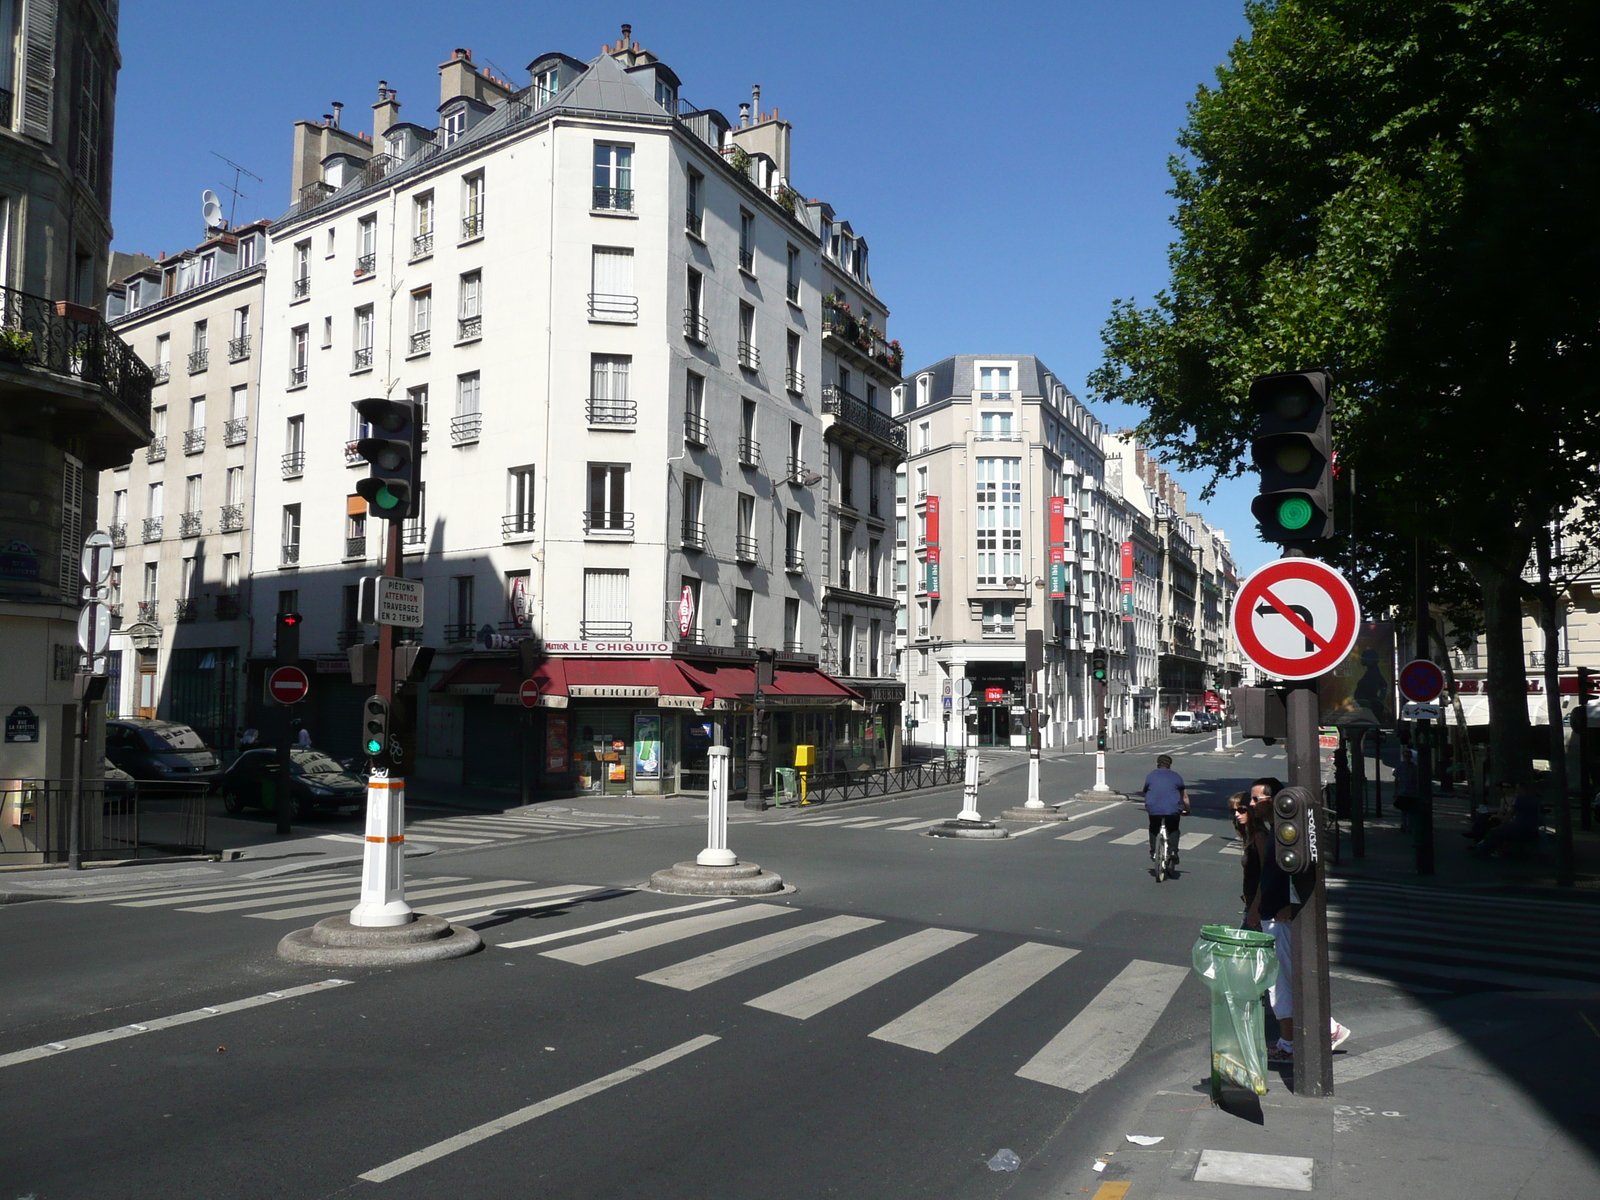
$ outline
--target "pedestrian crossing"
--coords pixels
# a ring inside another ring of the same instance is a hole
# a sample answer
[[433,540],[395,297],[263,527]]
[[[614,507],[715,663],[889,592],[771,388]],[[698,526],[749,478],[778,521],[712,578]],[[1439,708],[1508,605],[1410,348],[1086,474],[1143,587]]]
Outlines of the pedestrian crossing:
[[1361,969],[1364,974],[1427,980],[1446,987],[1487,989],[1592,990],[1600,981],[1600,908],[1583,903],[1439,889],[1364,879],[1329,879],[1327,892],[1330,962]]
[[[549,810],[532,806],[499,813],[474,813],[427,818],[408,822],[405,830],[407,838],[448,846],[478,846],[499,842],[617,828],[629,828],[651,823],[657,819],[630,815],[608,816],[599,815],[549,814]],[[355,835],[334,835],[334,839],[359,842],[365,840]]]
[[[778,828],[857,830],[921,833],[950,819],[944,816],[928,819],[909,816],[885,817],[857,813],[852,815],[812,816],[785,819],[771,823]],[[1116,832],[1116,826],[1094,824],[1073,828],[1054,836],[1057,841],[1080,842],[1097,840],[1103,835]],[[1142,826],[1107,840],[1109,845],[1148,846],[1148,827]],[[1215,839],[1213,834],[1192,831],[1181,833],[1179,841],[1179,851],[1192,851]],[[1108,809],[1122,808],[1123,804],[1117,802],[1075,814],[1071,819],[1090,816]],[[1023,830],[1012,837],[1043,832],[1060,826],[1038,825]],[[1219,854],[1239,853],[1236,846],[1221,844],[1218,849]]]

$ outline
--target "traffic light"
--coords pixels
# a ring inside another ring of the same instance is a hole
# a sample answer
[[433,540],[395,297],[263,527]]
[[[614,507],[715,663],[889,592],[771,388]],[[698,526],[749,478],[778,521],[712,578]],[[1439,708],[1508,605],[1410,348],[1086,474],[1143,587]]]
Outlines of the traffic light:
[[1273,851],[1277,865],[1287,873],[1293,874],[1305,870],[1312,862],[1310,825],[1314,819],[1315,794],[1309,789],[1297,786],[1282,788],[1273,798]]
[[357,481],[357,491],[367,502],[369,511],[373,516],[393,522],[407,519],[420,486],[420,426],[416,404],[412,401],[370,398],[358,401],[356,406],[363,422],[373,433],[357,442],[357,453],[370,463],[370,477]]
[[303,619],[299,612],[278,612],[276,619],[275,660],[281,664],[292,664],[299,662],[300,629]]
[[363,734],[362,749],[371,758],[382,758],[386,756],[389,743],[389,730],[390,708],[389,703],[381,697],[374,695],[366,700],[363,707]]
[[1274,543],[1305,543],[1329,538],[1333,532],[1333,454],[1329,400],[1330,376],[1323,370],[1283,373],[1257,377],[1250,386],[1250,403],[1256,414],[1256,430],[1251,449],[1253,462],[1260,475],[1260,493],[1252,504],[1252,512],[1259,524],[1263,540]]
[[1094,681],[1102,684],[1107,682],[1108,676],[1108,655],[1104,649],[1097,649],[1092,652],[1091,663],[1091,674]]

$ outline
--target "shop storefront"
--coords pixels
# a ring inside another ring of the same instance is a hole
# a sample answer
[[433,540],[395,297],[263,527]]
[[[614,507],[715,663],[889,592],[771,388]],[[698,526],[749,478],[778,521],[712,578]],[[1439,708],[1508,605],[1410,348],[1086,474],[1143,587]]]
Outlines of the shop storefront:
[[1025,746],[1027,741],[1026,689],[1023,663],[986,663],[969,664],[968,677],[972,682],[971,700],[967,712],[967,729],[969,737],[979,746]]

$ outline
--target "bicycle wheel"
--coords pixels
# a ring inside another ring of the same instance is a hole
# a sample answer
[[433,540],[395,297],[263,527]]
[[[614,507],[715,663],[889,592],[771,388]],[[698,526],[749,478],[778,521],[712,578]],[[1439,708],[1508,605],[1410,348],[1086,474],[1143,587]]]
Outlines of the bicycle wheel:
[[1168,837],[1167,831],[1164,825],[1158,830],[1156,846],[1156,878],[1158,883],[1164,880],[1169,868]]

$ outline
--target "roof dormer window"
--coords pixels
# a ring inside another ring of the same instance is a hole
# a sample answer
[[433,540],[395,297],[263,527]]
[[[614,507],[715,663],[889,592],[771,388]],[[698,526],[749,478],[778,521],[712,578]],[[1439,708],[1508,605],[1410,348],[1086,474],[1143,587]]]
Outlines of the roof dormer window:
[[658,74],[656,79],[655,90],[655,99],[658,104],[669,113],[676,113],[676,90],[669,80]]
[[466,130],[466,110],[464,105],[443,114],[441,121],[441,130],[442,142],[445,147],[451,146],[463,136]]
[[534,75],[532,82],[532,96],[535,107],[540,107],[552,101],[559,90],[559,66],[552,66]]

